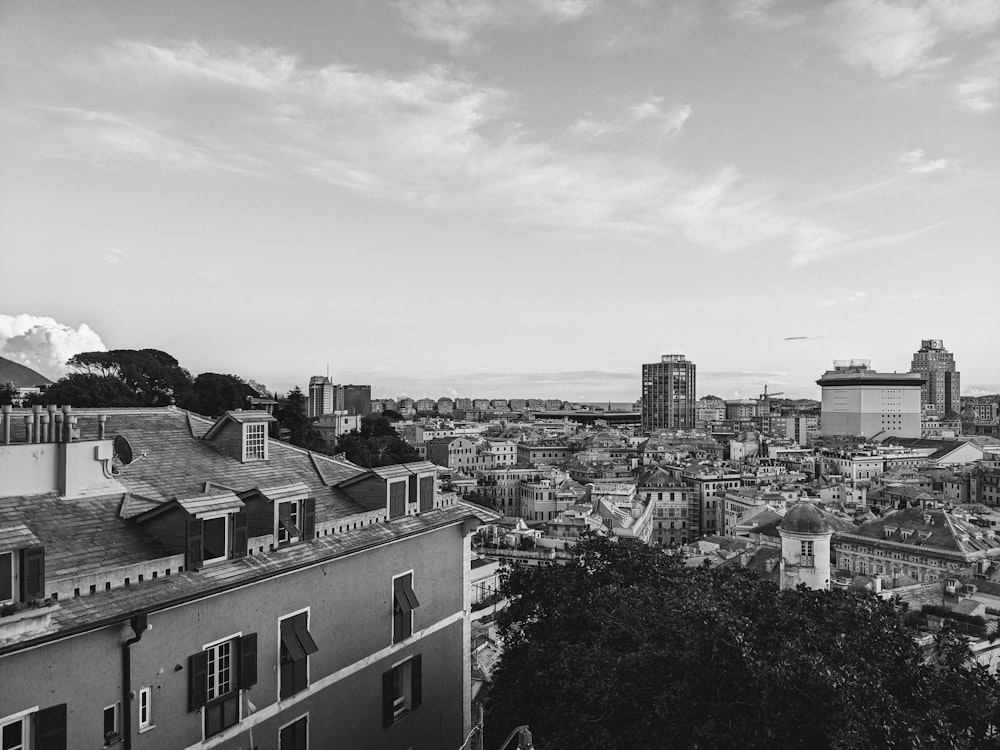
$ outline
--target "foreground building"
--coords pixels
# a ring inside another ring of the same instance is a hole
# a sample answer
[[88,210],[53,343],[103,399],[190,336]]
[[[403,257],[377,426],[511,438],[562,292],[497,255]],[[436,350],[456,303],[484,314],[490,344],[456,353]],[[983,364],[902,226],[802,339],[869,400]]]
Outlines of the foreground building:
[[214,422],[171,407],[74,413],[12,413],[5,406],[0,447],[0,573],[0,713],[1,747],[45,749],[122,746],[126,748],[248,748],[295,750],[330,747],[427,748],[459,747],[470,729],[469,608],[469,535],[480,522],[496,515],[436,493],[435,466],[424,462],[368,470],[271,440],[266,412],[230,412]]

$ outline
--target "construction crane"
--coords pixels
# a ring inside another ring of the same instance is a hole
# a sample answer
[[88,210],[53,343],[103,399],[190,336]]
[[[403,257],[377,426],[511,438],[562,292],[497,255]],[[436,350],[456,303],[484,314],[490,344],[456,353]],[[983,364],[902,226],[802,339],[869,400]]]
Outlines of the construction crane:
[[768,393],[768,385],[765,384],[763,393],[758,396],[758,400],[762,402],[762,416],[769,417],[771,413],[770,404],[770,398],[777,396],[784,395],[784,392]]

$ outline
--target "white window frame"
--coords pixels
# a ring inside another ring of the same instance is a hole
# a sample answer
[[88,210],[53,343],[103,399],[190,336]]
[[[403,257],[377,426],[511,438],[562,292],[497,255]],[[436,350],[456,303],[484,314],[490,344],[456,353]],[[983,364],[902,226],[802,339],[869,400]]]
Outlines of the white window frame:
[[140,688],[138,696],[138,730],[140,733],[146,731],[155,727],[152,721],[152,690],[151,686],[144,686]]
[[287,722],[279,727],[277,732],[278,746],[280,747],[281,734],[283,730],[293,725],[304,718],[306,721],[306,750],[309,750],[310,744],[310,738],[309,725],[310,723],[309,712],[306,712]]
[[114,721],[113,738],[110,742],[106,732],[102,738],[103,747],[108,747],[122,739],[122,727],[121,704],[120,700],[106,707],[102,711],[102,731],[103,729],[104,716],[108,710],[113,710]]
[[299,529],[301,535],[302,505],[302,500],[287,500],[274,503],[275,522],[275,542],[282,545],[294,543],[300,540],[302,536],[294,537],[289,537],[287,532],[281,524],[280,519],[280,505],[287,503],[292,505],[292,511],[290,517],[294,526]]
[[[241,630],[225,637],[216,640],[202,646],[202,651],[208,651],[228,642],[234,644],[231,651],[231,662],[230,671],[232,678],[237,684],[236,690],[237,696],[237,720],[235,726],[243,721],[243,708],[242,691],[238,686],[238,665],[235,661],[238,657],[238,642],[243,634]],[[205,717],[203,708],[201,712],[201,728],[203,741],[207,739],[205,732]],[[208,674],[206,670],[206,704],[219,696],[208,698]]]
[[202,563],[205,565],[211,564],[229,559],[232,542],[232,533],[231,528],[232,524],[232,511],[216,511],[197,516],[203,523],[203,530],[205,522],[216,520],[222,518],[224,525],[224,543],[223,547],[224,551],[223,555],[215,558],[205,558]]
[[33,722],[29,719],[40,709],[37,705],[33,707],[0,719],[0,731],[6,727],[16,723],[20,723],[22,731],[21,746],[18,750],[29,750],[33,747],[32,740],[32,736]]
[[[242,453],[244,462],[263,460],[268,460],[268,445],[267,424],[263,422],[247,422],[242,424]],[[258,430],[260,431],[261,449],[259,453],[256,449],[251,454],[251,438],[256,443]],[[251,432],[256,433],[251,436]]]

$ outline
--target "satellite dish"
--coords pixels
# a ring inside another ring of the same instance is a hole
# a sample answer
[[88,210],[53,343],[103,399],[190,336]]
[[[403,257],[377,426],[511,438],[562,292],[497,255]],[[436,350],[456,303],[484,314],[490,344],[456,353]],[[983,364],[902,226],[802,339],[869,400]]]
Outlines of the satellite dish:
[[127,438],[122,435],[118,435],[113,439],[114,454],[118,458],[123,466],[128,465],[132,463],[134,455],[132,447]]

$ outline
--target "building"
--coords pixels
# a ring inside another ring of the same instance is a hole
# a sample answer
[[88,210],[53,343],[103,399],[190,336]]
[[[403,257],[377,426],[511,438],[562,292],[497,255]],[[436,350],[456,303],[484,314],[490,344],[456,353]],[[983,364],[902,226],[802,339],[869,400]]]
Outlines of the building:
[[760,415],[760,404],[757,400],[751,399],[733,399],[724,401],[725,409],[725,419],[734,422],[734,424],[740,424],[746,422],[750,422]]
[[333,384],[328,376],[313,376],[309,382],[308,405],[308,417],[316,417],[338,411],[343,411],[362,416],[372,412],[371,385]]
[[517,465],[521,467],[532,467],[542,464],[555,464],[564,462],[569,460],[572,453],[570,448],[565,443],[552,443],[544,441],[540,442],[520,442],[516,445]]
[[960,374],[956,369],[954,355],[945,349],[942,340],[922,340],[920,349],[914,354],[911,366],[911,372],[920,374],[924,379],[921,391],[921,406],[923,410],[935,412],[942,416],[957,415],[961,412],[960,391]]
[[427,460],[439,466],[472,474],[479,465],[478,451],[475,442],[467,438],[461,437],[443,437],[429,440],[425,442]]
[[435,492],[434,467],[422,462],[368,471],[270,438],[265,412],[230,412],[213,421],[172,407],[61,412],[57,430],[39,414],[3,410],[0,481],[0,596],[11,601],[0,612],[0,734],[3,748],[125,747],[140,750],[184,747],[275,750],[334,747],[425,748],[459,747],[471,728],[469,585],[470,534],[480,521],[496,521],[496,515]]
[[646,434],[661,428],[682,429],[694,429],[696,420],[696,366],[681,354],[662,355],[660,362],[642,365],[641,428]]
[[780,584],[781,589],[792,589],[803,583],[810,589],[819,590],[829,589],[831,577],[831,541],[833,532],[823,512],[812,503],[800,502],[793,506],[783,517],[778,528],[781,539]]
[[681,484],[662,468],[655,468],[640,479],[636,491],[637,496],[653,506],[651,541],[661,545],[678,546],[687,544],[700,534],[700,524],[701,508],[698,493],[693,487]]
[[335,411],[318,416],[313,424],[313,428],[328,445],[335,446],[337,441],[340,437],[353,431],[361,431],[361,416],[343,411]]
[[826,436],[860,436],[865,438],[894,436],[920,438],[921,434],[921,415],[920,396],[924,378],[918,373],[880,373],[871,369],[869,360],[835,360],[833,370],[828,371],[816,382],[822,388],[821,435]]
[[726,406],[724,400],[709,396],[699,399],[696,405],[696,412],[695,416],[697,428],[704,429],[713,424],[722,421],[726,419]]
[[308,388],[308,414],[310,418],[330,413],[335,410],[334,389],[329,377],[320,375],[311,377]]

